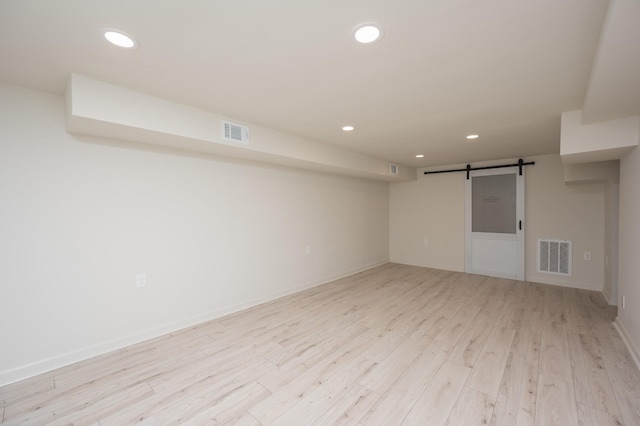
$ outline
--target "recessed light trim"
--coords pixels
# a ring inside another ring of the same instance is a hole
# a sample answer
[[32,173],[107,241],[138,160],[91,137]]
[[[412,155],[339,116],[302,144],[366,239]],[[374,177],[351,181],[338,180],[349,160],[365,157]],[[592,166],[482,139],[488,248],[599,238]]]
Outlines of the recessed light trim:
[[345,125],[347,126],[343,126],[342,129],[343,131],[348,132],[352,131],[356,128],[354,126],[350,125]]
[[138,47],[137,41],[130,36],[123,32],[118,30],[112,29],[104,29],[103,32],[105,39],[114,45],[124,48],[129,49],[134,49]]
[[384,33],[382,28],[379,24],[371,22],[367,22],[356,26],[353,30],[353,34],[354,38],[358,43],[363,44],[370,44],[380,40]]
[[423,158],[426,156],[423,154],[418,154],[414,156],[417,158]]
[[467,136],[466,135],[466,139],[472,140],[475,139],[476,139],[480,136],[476,134],[471,134]]

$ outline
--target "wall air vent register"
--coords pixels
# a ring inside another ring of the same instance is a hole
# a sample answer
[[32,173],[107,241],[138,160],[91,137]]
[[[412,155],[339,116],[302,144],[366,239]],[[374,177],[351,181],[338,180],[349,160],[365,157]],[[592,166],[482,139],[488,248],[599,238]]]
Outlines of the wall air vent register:
[[540,272],[570,276],[571,272],[572,246],[572,242],[567,240],[539,239],[538,242],[538,271]]
[[226,141],[234,142],[249,145],[249,130],[247,126],[237,124],[222,120],[222,139]]

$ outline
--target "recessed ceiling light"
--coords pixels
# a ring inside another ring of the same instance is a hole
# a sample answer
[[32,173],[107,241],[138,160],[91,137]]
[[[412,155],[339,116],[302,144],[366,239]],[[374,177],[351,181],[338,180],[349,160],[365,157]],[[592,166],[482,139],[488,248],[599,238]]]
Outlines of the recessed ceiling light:
[[472,134],[467,136],[466,137],[466,138],[471,140],[472,139],[476,139],[480,136],[476,134]]
[[369,44],[374,42],[378,40],[382,37],[383,33],[382,27],[376,23],[364,23],[357,26],[353,29],[353,34],[356,41],[363,44]]
[[352,131],[354,130],[354,126],[348,125],[342,127],[342,130],[347,132]]
[[122,48],[133,49],[138,47],[138,43],[131,37],[124,33],[120,31],[111,29],[105,29],[104,32],[104,37],[111,43]]
[[419,158],[424,158],[425,155],[423,154],[418,154],[414,157]]

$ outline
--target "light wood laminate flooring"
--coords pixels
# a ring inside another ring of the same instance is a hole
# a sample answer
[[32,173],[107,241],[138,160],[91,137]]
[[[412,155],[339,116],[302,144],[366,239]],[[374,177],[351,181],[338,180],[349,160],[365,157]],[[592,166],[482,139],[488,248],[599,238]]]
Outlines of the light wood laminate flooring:
[[165,425],[181,423],[192,425],[551,425],[640,425],[640,375],[612,323],[614,313],[599,293],[390,263],[373,269],[184,330],[0,388],[0,422],[10,425]]

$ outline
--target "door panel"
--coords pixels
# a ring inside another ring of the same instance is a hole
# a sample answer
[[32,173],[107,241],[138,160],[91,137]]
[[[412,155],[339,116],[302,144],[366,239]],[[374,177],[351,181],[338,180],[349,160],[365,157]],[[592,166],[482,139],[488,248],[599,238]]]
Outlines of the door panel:
[[517,242],[515,236],[508,234],[479,234],[475,233],[472,237],[473,250],[472,251],[472,264],[474,269],[472,273],[503,278],[517,279]]

